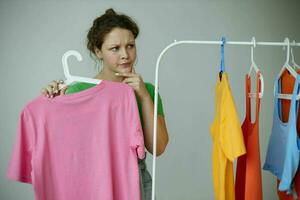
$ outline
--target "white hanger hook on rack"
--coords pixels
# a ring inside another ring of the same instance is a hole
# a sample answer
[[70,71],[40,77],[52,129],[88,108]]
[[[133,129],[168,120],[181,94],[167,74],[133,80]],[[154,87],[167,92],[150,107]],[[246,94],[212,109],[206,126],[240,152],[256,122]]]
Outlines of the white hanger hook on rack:
[[293,42],[292,41],[290,49],[291,53],[291,57],[292,61],[291,61],[292,63],[292,67],[296,70],[300,68],[300,67],[295,61],[294,55],[293,52],[293,47],[296,46],[296,42],[294,39]]
[[[259,73],[260,71],[260,69],[259,69],[254,61],[254,49],[256,46],[256,42],[255,37],[252,37],[252,38],[251,42],[252,40],[251,53],[251,64],[250,69],[248,73],[249,78],[251,75],[252,69],[254,69],[255,73]],[[261,90],[258,95],[259,95],[259,98],[262,98],[264,93],[264,83],[263,76],[260,72],[260,77],[259,75],[261,86]],[[251,93],[250,91],[249,96],[249,97],[256,98],[256,93]]]
[[251,47],[251,62],[254,63],[254,54],[253,56],[254,52],[254,48],[256,47],[256,42],[255,37],[252,37],[252,41],[253,45]]
[[[284,41],[285,45],[287,49],[286,48],[287,53],[286,57],[286,61],[278,75],[278,77],[281,77],[286,70],[288,71],[290,75],[291,75],[296,79],[298,75],[294,68],[293,68],[289,65],[290,49],[290,43],[289,38],[286,37]],[[277,96],[278,98],[283,99],[287,99],[291,100],[292,99],[292,95],[288,94],[278,93]],[[300,94],[297,95],[297,100],[300,99]],[[276,94],[275,87],[274,85],[274,95]]]
[[289,63],[290,51],[290,42],[288,37],[286,37],[284,41],[285,44],[286,42],[286,47],[287,49],[286,50],[287,54],[286,59],[286,63],[284,64],[288,64]]
[[[294,63],[295,62],[293,52],[293,48],[291,46],[291,54],[292,62]],[[296,43],[294,39],[292,43],[291,42],[292,46],[295,46]]]

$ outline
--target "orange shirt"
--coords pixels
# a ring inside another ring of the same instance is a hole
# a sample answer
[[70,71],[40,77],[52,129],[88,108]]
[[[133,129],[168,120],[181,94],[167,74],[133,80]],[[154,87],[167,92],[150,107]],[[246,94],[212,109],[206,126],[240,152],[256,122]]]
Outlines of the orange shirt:
[[251,99],[248,94],[251,92],[251,82],[250,78],[247,74],[246,77],[246,116],[244,121],[242,125],[242,128],[247,154],[243,155],[238,158],[236,173],[235,192],[235,198],[238,200],[262,200],[262,190],[261,167],[260,157],[259,134],[259,120],[260,98],[258,97],[260,90],[260,78],[259,80],[260,73],[256,73],[256,91],[257,97],[255,98],[256,102],[256,109],[255,120],[253,124],[251,121]]

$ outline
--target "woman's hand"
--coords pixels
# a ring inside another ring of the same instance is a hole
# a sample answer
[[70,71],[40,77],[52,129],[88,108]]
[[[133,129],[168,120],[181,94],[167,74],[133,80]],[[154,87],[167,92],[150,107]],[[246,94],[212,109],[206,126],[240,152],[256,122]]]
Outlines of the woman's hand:
[[63,80],[58,80],[60,81],[53,80],[49,85],[41,90],[41,92],[43,95],[48,97],[51,98],[56,97],[54,96],[64,95],[67,88],[67,86],[65,86],[61,89],[59,89],[59,86],[64,84]]
[[[152,99],[146,88],[143,80],[141,76],[135,72],[134,67],[131,73],[119,73],[115,75],[124,77],[123,83],[126,83],[132,87],[139,98],[140,98],[142,106],[143,122],[142,120],[143,126],[143,130],[145,146],[148,151],[152,154],[153,152],[153,125],[154,105]],[[166,125],[165,120],[163,116],[157,115],[157,148],[156,155],[159,156],[164,152],[168,143],[168,134]]]
[[132,68],[132,72],[130,73],[116,73],[116,76],[120,76],[124,77],[124,80],[122,82],[127,84],[131,86],[134,90],[136,94],[137,94],[141,101],[145,100],[143,99],[151,98],[146,88],[143,80],[141,76],[142,75],[140,75],[136,73],[134,68]]

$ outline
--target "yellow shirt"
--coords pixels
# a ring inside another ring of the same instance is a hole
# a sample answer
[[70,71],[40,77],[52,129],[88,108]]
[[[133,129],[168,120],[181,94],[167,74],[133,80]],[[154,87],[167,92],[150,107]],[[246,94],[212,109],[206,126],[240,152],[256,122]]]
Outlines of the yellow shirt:
[[243,138],[241,126],[239,118],[237,113],[226,73],[223,73],[221,82],[219,78],[216,87],[216,111],[214,120],[211,126],[211,133],[213,141],[212,159],[213,177],[215,196],[216,200],[235,200],[233,168],[233,163],[234,159],[246,153]]

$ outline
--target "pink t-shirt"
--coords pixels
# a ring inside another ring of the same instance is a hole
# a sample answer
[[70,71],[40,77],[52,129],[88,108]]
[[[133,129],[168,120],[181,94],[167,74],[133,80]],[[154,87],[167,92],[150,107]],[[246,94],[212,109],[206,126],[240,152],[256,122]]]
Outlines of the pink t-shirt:
[[16,140],[7,172],[7,178],[18,181],[33,184],[36,200],[140,200],[140,193],[138,163],[137,158],[144,159],[144,142],[134,90],[126,84],[103,80],[100,84],[83,91],[50,99],[41,95],[27,104],[23,109],[20,116]]

